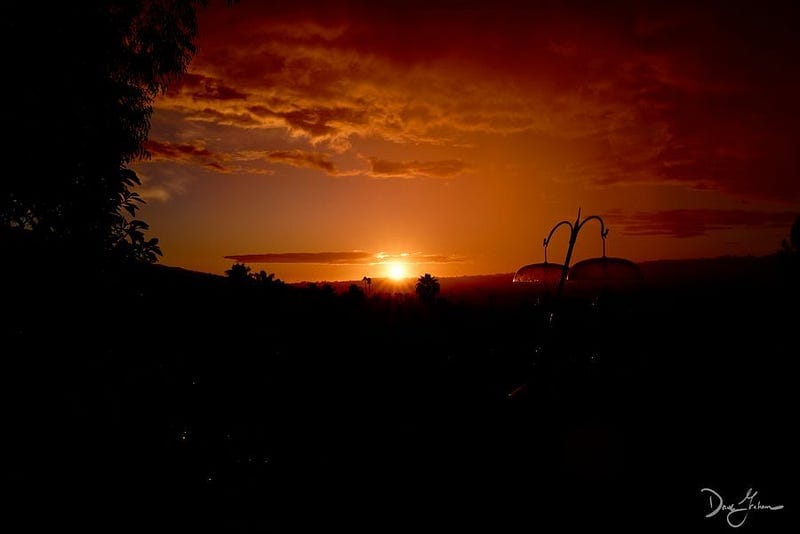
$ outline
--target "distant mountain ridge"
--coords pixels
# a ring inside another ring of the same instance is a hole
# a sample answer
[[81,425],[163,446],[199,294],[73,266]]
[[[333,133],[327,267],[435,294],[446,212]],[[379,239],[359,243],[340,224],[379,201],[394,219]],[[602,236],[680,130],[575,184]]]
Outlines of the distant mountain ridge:
[[[709,258],[652,260],[638,264],[643,273],[645,285],[655,284],[696,283],[713,281],[760,280],[768,284],[770,278],[779,275],[779,260],[776,254],[768,256],[724,256]],[[512,290],[516,284],[512,283],[514,272],[477,275],[469,275],[453,277],[438,277],[441,287],[441,294],[477,291],[485,292]],[[405,289],[409,287],[412,293],[415,278],[410,278],[401,282],[397,282],[384,278],[373,278],[371,290],[373,294],[386,293],[393,293],[401,288]],[[310,281],[294,282],[289,285],[301,287],[314,283],[321,285],[330,284],[337,293],[347,291],[351,283],[364,288],[361,279],[348,281]]]

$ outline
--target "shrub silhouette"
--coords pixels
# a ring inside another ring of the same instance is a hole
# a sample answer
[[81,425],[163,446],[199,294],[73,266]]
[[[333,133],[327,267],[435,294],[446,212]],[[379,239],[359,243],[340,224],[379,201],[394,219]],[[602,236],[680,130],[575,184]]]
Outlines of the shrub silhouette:
[[231,268],[225,271],[228,278],[231,283],[237,286],[243,286],[248,284],[251,280],[249,273],[250,273],[251,268],[241,263],[235,263]]

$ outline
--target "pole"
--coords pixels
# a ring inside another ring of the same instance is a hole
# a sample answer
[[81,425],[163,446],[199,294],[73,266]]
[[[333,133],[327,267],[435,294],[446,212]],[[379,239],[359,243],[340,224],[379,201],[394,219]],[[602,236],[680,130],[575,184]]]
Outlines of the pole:
[[557,290],[556,299],[559,300],[562,294],[564,285],[566,280],[573,251],[577,238],[578,233],[580,229],[580,219],[581,209],[579,208],[575,224],[571,226],[571,230],[569,243],[565,261],[563,266],[562,273]]

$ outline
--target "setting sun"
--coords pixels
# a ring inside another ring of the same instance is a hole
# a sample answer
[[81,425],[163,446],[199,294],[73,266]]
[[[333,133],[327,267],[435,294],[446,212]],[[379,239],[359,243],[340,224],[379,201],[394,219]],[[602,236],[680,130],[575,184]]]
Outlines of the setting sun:
[[405,264],[397,262],[389,263],[387,272],[388,277],[394,280],[401,280],[407,276]]

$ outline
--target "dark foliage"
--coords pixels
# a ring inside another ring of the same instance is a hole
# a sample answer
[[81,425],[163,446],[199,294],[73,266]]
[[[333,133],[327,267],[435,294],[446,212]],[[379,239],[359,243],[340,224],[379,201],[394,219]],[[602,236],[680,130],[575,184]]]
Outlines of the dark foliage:
[[235,263],[232,267],[225,272],[229,280],[236,285],[244,285],[251,281],[250,274],[251,268],[242,263]]
[[785,238],[782,243],[782,253],[796,256],[800,255],[800,215],[798,215],[790,229],[788,238]]
[[5,7],[0,28],[0,55],[9,82],[1,84],[9,134],[6,138],[7,161],[0,187],[0,226],[22,228],[44,235],[43,240],[60,242],[63,249],[90,262],[112,258],[125,261],[153,262],[160,253],[157,239],[145,239],[147,224],[135,218],[141,199],[133,190],[141,181],[129,167],[131,161],[147,155],[143,146],[149,131],[153,99],[185,70],[193,54],[198,0],[118,0],[107,2],[57,2],[44,6],[40,3],[16,2]]
[[431,304],[435,301],[440,289],[440,285],[437,278],[427,273],[426,273],[418,278],[415,289],[418,296],[421,301],[427,304]]

